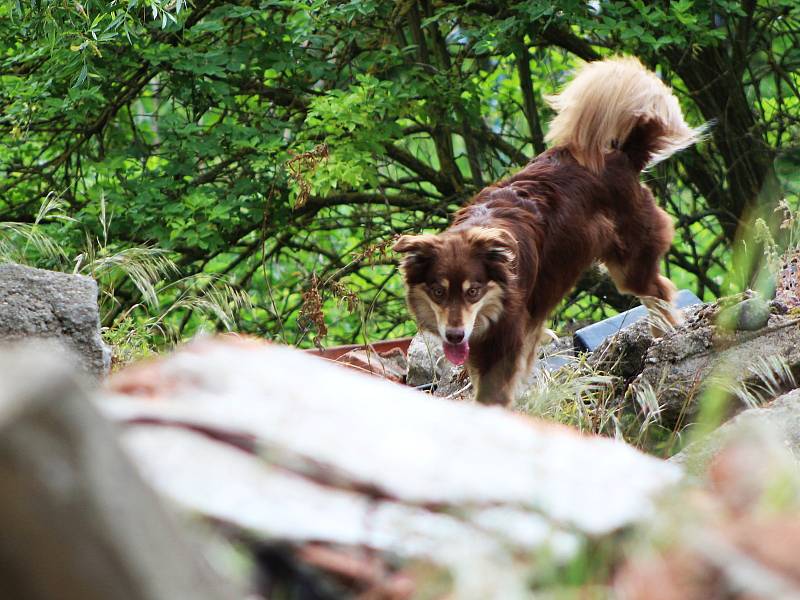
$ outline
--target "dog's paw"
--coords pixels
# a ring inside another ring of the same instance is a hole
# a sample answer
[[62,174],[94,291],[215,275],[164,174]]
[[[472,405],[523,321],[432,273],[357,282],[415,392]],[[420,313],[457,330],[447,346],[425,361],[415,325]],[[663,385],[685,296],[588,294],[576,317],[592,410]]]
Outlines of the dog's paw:
[[682,311],[670,307],[668,310],[660,310],[652,311],[648,317],[650,324],[651,333],[654,338],[660,338],[680,327],[684,322],[684,316]]
[[542,345],[546,345],[551,342],[558,342],[559,338],[554,331],[548,328],[542,329],[538,342]]

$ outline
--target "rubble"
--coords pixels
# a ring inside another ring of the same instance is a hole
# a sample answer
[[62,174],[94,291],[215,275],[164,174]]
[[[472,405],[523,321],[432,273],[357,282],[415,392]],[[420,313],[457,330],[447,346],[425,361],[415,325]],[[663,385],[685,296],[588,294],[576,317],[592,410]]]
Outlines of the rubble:
[[[199,514],[257,539],[290,543],[300,553],[312,543],[349,556],[352,551],[369,548],[378,553],[388,573],[399,558],[401,565],[422,561],[449,573],[456,598],[524,597],[531,556],[546,552],[557,563],[570,560],[586,538],[608,536],[651,515],[654,499],[681,479],[681,469],[611,439],[579,435],[567,428],[529,419],[504,410],[437,398],[350,370],[292,349],[233,338],[195,342],[172,355],[123,370],[113,378],[97,405],[123,428],[123,441],[146,477],[160,492],[190,513]],[[417,592],[426,584],[415,580]]]

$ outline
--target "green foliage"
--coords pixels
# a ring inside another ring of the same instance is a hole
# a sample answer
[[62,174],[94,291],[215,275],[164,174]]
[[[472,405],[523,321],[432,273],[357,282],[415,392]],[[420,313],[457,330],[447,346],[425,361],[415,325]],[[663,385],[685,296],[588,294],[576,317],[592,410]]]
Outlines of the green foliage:
[[[739,222],[759,214],[781,244],[772,210],[780,199],[796,207],[798,190],[799,7],[787,0],[743,4],[730,1],[628,2],[526,1],[514,3],[371,2],[270,0],[234,3],[213,0],[45,2],[8,2],[0,8],[1,73],[0,258],[91,274],[102,280],[105,327],[161,345],[204,328],[229,328],[299,344],[360,341],[412,333],[393,256],[386,250],[397,233],[441,230],[451,212],[484,185],[515,170],[537,151],[550,114],[541,97],[559,89],[579,62],[618,52],[637,54],[674,86],[692,123],[717,120],[709,141],[646,174],[660,202],[676,218],[677,238],[664,269],[675,282],[709,299],[747,283],[747,276],[728,277],[733,257],[753,252],[735,247]],[[603,285],[584,282],[556,314],[556,327],[628,308],[630,300],[608,296]],[[312,288],[318,293],[321,319],[307,319]],[[526,114],[524,90],[532,90],[535,114]]]

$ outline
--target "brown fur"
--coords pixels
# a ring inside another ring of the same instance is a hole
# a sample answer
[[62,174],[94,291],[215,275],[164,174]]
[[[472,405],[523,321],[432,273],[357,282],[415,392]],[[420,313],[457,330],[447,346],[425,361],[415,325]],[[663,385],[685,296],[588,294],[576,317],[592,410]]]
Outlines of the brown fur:
[[[402,236],[394,249],[407,254],[402,266],[409,290],[408,303],[421,328],[445,337],[460,327],[468,334],[469,350],[468,367],[479,402],[509,404],[518,384],[533,366],[547,316],[573,286],[583,271],[598,259],[604,262],[620,290],[645,298],[648,307],[659,312],[667,325],[677,321],[670,307],[675,287],[659,273],[659,261],[671,245],[673,229],[669,216],[656,205],[649,189],[639,182],[639,172],[656,154],[668,147],[669,125],[652,116],[640,116],[631,127],[625,119],[609,116],[606,120],[625,122],[625,137],[617,138],[616,147],[604,148],[600,173],[576,160],[575,150],[558,145],[535,158],[519,173],[482,190],[467,206],[458,211],[450,228],[439,235]],[[640,67],[648,89],[653,87],[652,75]],[[468,288],[480,287],[478,299],[468,295]],[[576,115],[589,109],[572,106]],[[579,102],[591,102],[584,93]]]

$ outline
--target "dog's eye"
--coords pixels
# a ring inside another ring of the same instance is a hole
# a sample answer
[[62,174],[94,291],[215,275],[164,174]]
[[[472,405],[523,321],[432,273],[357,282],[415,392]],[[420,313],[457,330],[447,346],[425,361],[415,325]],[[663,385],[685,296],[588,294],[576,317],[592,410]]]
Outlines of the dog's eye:
[[434,298],[439,299],[443,298],[445,294],[444,290],[442,287],[436,286],[431,288],[431,292]]
[[478,298],[480,294],[480,290],[481,291],[479,287],[472,287],[467,290],[466,294],[469,299],[473,300]]

